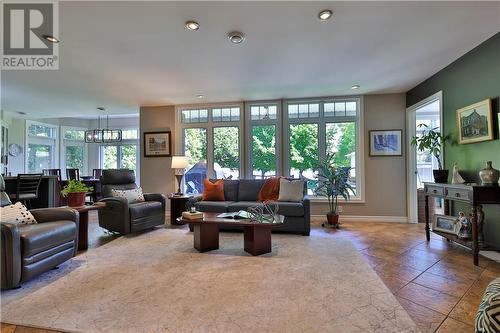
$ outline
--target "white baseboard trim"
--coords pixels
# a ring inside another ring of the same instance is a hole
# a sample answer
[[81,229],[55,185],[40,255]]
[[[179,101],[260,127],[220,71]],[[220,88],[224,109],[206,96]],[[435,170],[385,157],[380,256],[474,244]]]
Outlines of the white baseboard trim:
[[[408,223],[408,218],[405,216],[367,216],[345,215],[341,214],[339,218],[340,221],[351,222],[380,222],[403,223]],[[311,215],[311,218],[325,218],[325,215]]]

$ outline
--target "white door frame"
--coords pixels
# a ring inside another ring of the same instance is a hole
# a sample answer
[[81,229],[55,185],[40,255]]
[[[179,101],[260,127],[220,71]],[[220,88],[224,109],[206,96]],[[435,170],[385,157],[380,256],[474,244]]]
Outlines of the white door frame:
[[[417,194],[416,190],[417,186],[417,182],[415,176],[417,172],[416,167],[416,149],[411,143],[412,138],[416,133],[416,110],[439,99],[440,124],[440,129],[443,133],[443,105],[442,90],[432,95],[411,106],[406,109],[406,128],[407,138],[406,137],[407,151],[407,201],[408,223],[418,223],[418,213]],[[444,162],[444,152],[442,152],[441,157]]]

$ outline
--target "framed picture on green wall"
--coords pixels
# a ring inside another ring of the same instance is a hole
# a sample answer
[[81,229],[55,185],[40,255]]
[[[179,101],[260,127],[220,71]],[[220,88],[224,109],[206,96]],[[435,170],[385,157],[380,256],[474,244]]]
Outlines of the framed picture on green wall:
[[463,144],[472,143],[490,140],[494,138],[493,131],[493,121],[491,103],[491,99],[488,99],[457,110],[458,143]]

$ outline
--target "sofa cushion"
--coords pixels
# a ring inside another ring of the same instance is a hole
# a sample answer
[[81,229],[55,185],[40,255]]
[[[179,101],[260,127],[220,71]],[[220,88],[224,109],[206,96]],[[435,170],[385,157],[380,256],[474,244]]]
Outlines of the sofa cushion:
[[224,190],[224,180],[217,180],[214,182],[209,181],[208,179],[204,179],[203,200],[208,201],[225,201]]
[[113,189],[112,188],[111,193],[113,197],[119,197],[127,199],[128,203],[133,203],[146,201],[145,200],[142,189],[143,188],[139,187],[135,189],[125,190]]
[[225,179],[224,182],[224,196],[226,201],[238,201],[239,180]]
[[241,201],[256,201],[259,193],[265,181],[264,179],[255,179],[257,180],[249,179],[242,179],[239,181],[238,200]]
[[162,203],[157,201],[145,201],[143,202],[138,202],[129,204],[129,208],[130,216],[131,220],[136,220],[145,217],[153,215],[163,215]]
[[76,228],[76,224],[72,221],[63,221],[46,222],[37,224],[24,225],[19,228],[22,247],[22,252],[24,257],[33,255],[75,239],[77,231]]
[[27,209],[21,202],[16,202],[18,203],[8,205],[3,207],[0,207],[0,211],[1,221],[2,222],[21,225],[26,224],[36,224],[37,222],[33,215]]
[[270,201],[274,201],[278,200],[279,194],[280,182],[280,178],[282,177],[271,177],[267,179],[266,179],[258,195],[257,201],[262,202]]
[[239,201],[237,202],[231,203],[228,207],[228,212],[236,212],[242,210],[246,210],[250,207],[262,206],[264,204],[254,201]]
[[278,214],[286,216],[290,216],[299,217],[304,216],[304,207],[302,203],[303,202],[270,202],[269,204],[273,207],[276,203],[278,206]]
[[280,178],[279,196],[278,200],[281,201],[297,202],[302,200],[304,195],[304,180],[290,180],[282,178],[281,180]]
[[484,293],[476,315],[475,324],[475,332],[480,333],[491,333],[500,331],[500,277],[490,282]]
[[206,212],[227,212],[227,209],[230,204],[234,202],[230,201],[200,201],[195,204],[195,206],[197,211]]

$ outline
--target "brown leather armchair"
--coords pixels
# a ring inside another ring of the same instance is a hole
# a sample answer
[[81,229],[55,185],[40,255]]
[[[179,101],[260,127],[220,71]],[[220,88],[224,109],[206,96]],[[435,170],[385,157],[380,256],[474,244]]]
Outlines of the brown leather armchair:
[[[21,283],[30,279],[57,266],[76,255],[78,242],[79,216],[77,211],[67,208],[43,208],[30,211],[38,222],[37,224],[19,225],[1,222],[1,289],[9,289],[19,287]],[[3,206],[11,204],[9,198],[5,192],[4,179],[0,176],[0,204]]]
[[122,234],[126,234],[146,229],[151,229],[152,227],[165,224],[165,211],[166,199],[164,195],[160,194],[144,193],[145,202],[130,203],[124,198],[112,197],[112,189],[127,190],[136,188],[134,171],[125,169],[111,169],[103,171],[101,178],[101,186],[103,198],[99,201],[106,203],[106,208],[99,211],[99,224],[102,228]]

